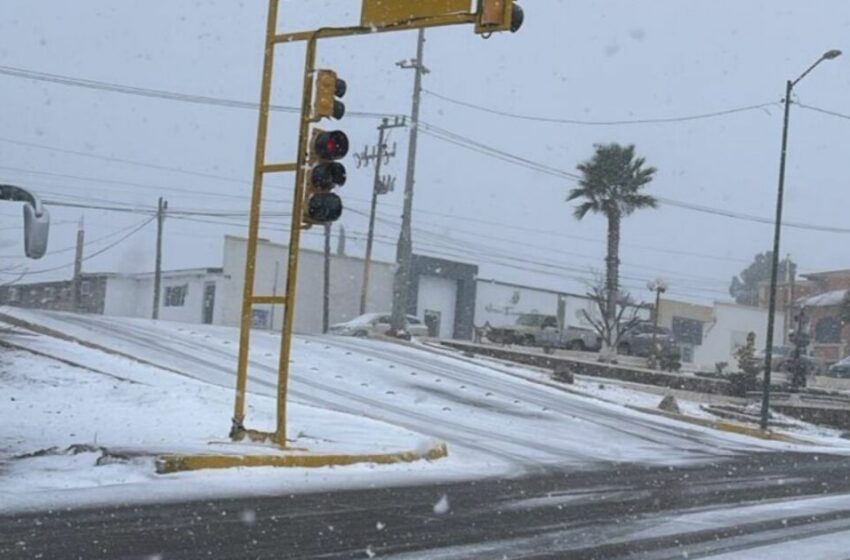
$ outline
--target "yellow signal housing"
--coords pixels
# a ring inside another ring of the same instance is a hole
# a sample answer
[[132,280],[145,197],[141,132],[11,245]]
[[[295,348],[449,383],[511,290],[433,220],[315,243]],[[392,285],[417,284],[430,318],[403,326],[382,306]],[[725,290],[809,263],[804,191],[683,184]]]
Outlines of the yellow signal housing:
[[479,6],[478,17],[476,21],[475,32],[481,34],[511,30],[513,0],[479,0]]
[[361,26],[366,27],[384,28],[395,26],[419,19],[435,18],[459,14],[469,14],[471,10],[472,0],[363,0],[361,22]]
[[316,90],[314,106],[314,118],[326,118],[333,117],[334,113],[335,95],[337,79],[337,74],[333,70],[318,70],[316,82]]

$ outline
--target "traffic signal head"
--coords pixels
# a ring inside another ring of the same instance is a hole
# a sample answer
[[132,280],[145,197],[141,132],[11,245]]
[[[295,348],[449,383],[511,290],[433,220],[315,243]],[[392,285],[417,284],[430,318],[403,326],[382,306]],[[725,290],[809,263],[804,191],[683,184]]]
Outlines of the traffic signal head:
[[323,223],[334,222],[341,216],[343,208],[342,202],[340,198],[337,194],[330,192],[321,192],[312,194],[307,202],[306,214],[310,223]]
[[479,0],[478,15],[475,30],[476,33],[488,35],[493,32],[510,30],[508,31],[517,32],[522,26],[524,19],[524,13],[521,7],[512,0]]
[[342,159],[349,151],[349,142],[345,133],[339,130],[327,131],[315,129],[309,145],[309,156],[308,160],[312,167],[309,173],[303,218],[307,224],[322,224],[335,221],[341,216],[343,205],[339,196],[330,191],[345,184],[347,174],[344,165],[336,160]]
[[346,181],[346,169],[341,163],[335,162],[319,163],[312,168],[310,180],[312,187],[322,190],[330,190],[338,186],[343,186]]
[[321,118],[330,117],[339,120],[345,115],[345,105],[338,98],[344,97],[347,89],[347,85],[345,81],[338,78],[337,74],[331,70],[319,70],[317,73],[316,84],[316,91],[314,107],[314,116],[317,120]]
[[324,131],[316,130],[312,142],[311,156],[312,154],[316,160],[337,160],[343,158],[348,153],[349,147],[349,142],[347,136],[344,132],[338,130],[332,131]]

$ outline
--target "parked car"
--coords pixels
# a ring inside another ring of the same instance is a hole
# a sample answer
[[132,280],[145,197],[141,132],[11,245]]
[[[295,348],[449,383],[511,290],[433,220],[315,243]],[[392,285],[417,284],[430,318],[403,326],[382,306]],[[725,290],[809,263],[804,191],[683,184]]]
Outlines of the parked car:
[[826,375],[833,377],[840,378],[850,378],[850,355],[837,362],[831,365],[828,369]]
[[534,313],[520,314],[514,324],[495,327],[490,328],[486,333],[487,338],[493,342],[503,344],[516,344],[528,346],[546,346],[556,348],[583,350],[594,350],[599,348],[599,337],[593,332],[587,329],[569,326],[562,328],[558,318],[554,315]]
[[[793,360],[794,350],[794,346],[778,346],[773,348],[771,360],[771,370],[774,371],[790,373],[790,368]],[[821,360],[812,356],[804,354],[801,357],[806,364],[808,373],[816,375],[823,375],[827,373],[827,369],[825,363]],[[755,354],[755,358],[760,364],[765,362],[765,351],[761,350]]]
[[[782,371],[783,366],[787,360],[793,357],[794,347],[792,346],[775,346],[772,351],[771,364],[771,371]],[[755,353],[754,358],[761,363],[764,363],[766,358],[764,348]]]
[[[330,334],[346,336],[371,337],[384,335],[391,328],[391,313],[386,312],[384,313],[368,313],[354,318],[346,322],[337,324],[330,326],[329,331]],[[407,320],[405,328],[410,335],[416,337],[428,336],[429,332],[427,327],[421,320],[416,317],[411,315],[406,315]]]
[[651,323],[640,323],[624,333],[618,342],[617,347],[618,354],[641,357],[648,357],[652,354],[653,332],[655,335],[655,342],[659,349],[659,357],[666,356],[678,356],[680,352],[670,329],[660,326],[656,326]]

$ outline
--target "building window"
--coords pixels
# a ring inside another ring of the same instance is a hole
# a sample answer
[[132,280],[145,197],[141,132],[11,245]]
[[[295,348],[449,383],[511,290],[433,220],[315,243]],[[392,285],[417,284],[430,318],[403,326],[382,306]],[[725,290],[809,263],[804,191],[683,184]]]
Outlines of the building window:
[[85,296],[87,296],[91,294],[91,281],[89,280],[83,280],[81,283],[81,294]]
[[165,288],[164,307],[180,307],[184,306],[186,297],[188,290],[188,284],[177,286],[170,286]]
[[840,343],[841,325],[838,319],[831,317],[826,317],[817,322],[815,329],[815,341],[819,343],[830,344]]
[[270,321],[270,314],[268,310],[256,309],[252,311],[252,328],[258,328],[267,329],[271,328]]
[[695,345],[701,345],[703,338],[703,322],[692,319],[675,316],[672,319],[672,332],[676,341],[680,343]]
[[10,287],[8,291],[7,302],[14,303],[19,301],[19,289],[16,287]]

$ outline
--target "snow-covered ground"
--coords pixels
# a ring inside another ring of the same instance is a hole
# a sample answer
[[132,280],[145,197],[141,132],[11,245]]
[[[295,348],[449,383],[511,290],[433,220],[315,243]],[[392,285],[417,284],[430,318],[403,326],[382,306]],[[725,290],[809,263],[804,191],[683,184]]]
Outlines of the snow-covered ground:
[[[414,346],[339,337],[295,337],[290,396],[290,434],[297,446],[316,451],[376,451],[423,448],[438,439],[449,443],[449,458],[429,463],[311,469],[256,468],[155,475],[153,465],[154,453],[234,448],[226,439],[232,412],[238,330],[229,328],[91,316],[78,316],[14,310],[14,314],[86,341],[145,360],[147,364],[48,336],[28,334],[4,335],[5,340],[47,356],[3,350],[0,373],[3,390],[0,406],[0,510],[61,507],[71,504],[197,498],[216,496],[300,492],[327,488],[412,483],[463,478],[516,475],[542,468],[577,468],[603,460],[671,464],[722,459],[742,450],[789,448],[789,444],[757,441],[623,408],[622,403],[655,406],[661,397],[621,387],[581,384],[572,389],[601,395],[582,396],[541,382],[543,373],[530,369],[501,367],[487,360],[467,359]],[[278,335],[255,331],[252,346],[247,427],[273,429]],[[65,453],[75,443],[93,447],[78,454]],[[822,445],[842,445],[845,440],[823,439]],[[32,457],[15,458],[43,450],[52,450]]]

